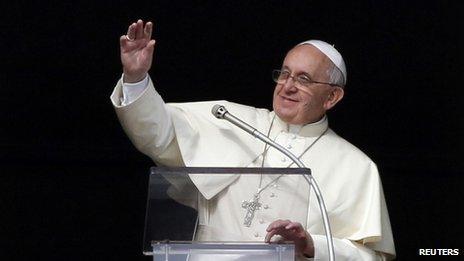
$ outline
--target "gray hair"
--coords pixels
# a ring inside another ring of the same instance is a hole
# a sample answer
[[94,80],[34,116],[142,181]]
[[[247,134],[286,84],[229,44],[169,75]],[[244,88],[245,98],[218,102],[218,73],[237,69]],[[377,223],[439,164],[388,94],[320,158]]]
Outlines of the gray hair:
[[331,62],[330,68],[327,71],[327,75],[331,84],[339,85],[340,87],[344,87],[346,83],[347,74],[346,70],[346,66],[342,56],[335,48],[334,45],[331,45],[326,42],[319,40],[309,40],[296,45],[298,46],[307,44],[311,45],[320,50],[323,54],[327,56]]
[[341,71],[334,63],[330,61],[329,69],[327,71],[327,75],[329,79],[329,83],[340,86],[340,87],[344,88],[344,87],[346,83],[345,77],[344,77],[342,72]]

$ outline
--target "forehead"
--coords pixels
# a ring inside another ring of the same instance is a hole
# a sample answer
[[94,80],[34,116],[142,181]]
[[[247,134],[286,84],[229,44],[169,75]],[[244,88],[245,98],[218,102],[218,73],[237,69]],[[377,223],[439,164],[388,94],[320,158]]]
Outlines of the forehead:
[[308,73],[311,75],[319,75],[325,73],[329,67],[330,63],[330,59],[317,48],[308,44],[297,46],[288,52],[285,58],[283,63],[283,67],[287,67],[289,69],[293,72],[298,73]]

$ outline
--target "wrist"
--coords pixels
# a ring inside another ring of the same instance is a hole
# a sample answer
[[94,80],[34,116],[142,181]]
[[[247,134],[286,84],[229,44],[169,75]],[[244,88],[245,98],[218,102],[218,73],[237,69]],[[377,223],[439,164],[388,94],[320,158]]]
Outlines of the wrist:
[[302,251],[302,255],[307,258],[313,258],[314,256],[314,247],[312,246],[308,246]]
[[305,257],[309,258],[313,258],[315,253],[314,244],[314,242],[311,236],[308,232],[306,232],[307,238],[308,239],[305,247],[302,251],[302,255]]
[[123,82],[126,83],[137,83],[141,81],[146,77],[147,73],[145,73],[141,75],[131,75],[124,72],[123,75]]

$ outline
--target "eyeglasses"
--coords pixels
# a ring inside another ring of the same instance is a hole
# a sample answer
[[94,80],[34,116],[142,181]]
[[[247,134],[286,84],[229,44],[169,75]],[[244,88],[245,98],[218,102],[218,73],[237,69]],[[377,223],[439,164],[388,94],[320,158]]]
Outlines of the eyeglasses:
[[295,82],[297,86],[308,88],[312,85],[315,84],[324,84],[332,86],[338,86],[340,85],[324,82],[315,81],[311,79],[306,75],[305,74],[301,74],[294,76],[293,77],[289,71],[273,70],[272,75],[273,80],[277,83],[280,84],[285,84],[290,77]]

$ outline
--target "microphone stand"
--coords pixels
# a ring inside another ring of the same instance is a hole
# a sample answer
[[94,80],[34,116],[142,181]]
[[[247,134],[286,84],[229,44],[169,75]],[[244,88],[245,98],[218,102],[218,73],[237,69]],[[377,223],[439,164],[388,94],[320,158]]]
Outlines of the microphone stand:
[[[220,119],[224,119],[239,127],[245,131],[276,149],[291,159],[298,167],[303,168],[307,168],[296,156],[279,144],[270,139],[259,131],[228,112],[224,106],[219,105],[215,105],[212,109],[212,113],[216,118]],[[331,230],[326,207],[323,199],[322,194],[317,183],[310,173],[303,175],[303,176],[310,186],[313,187],[315,194],[317,198],[323,221],[326,236],[326,240],[328,247],[329,260],[334,261],[335,257],[334,248]]]

